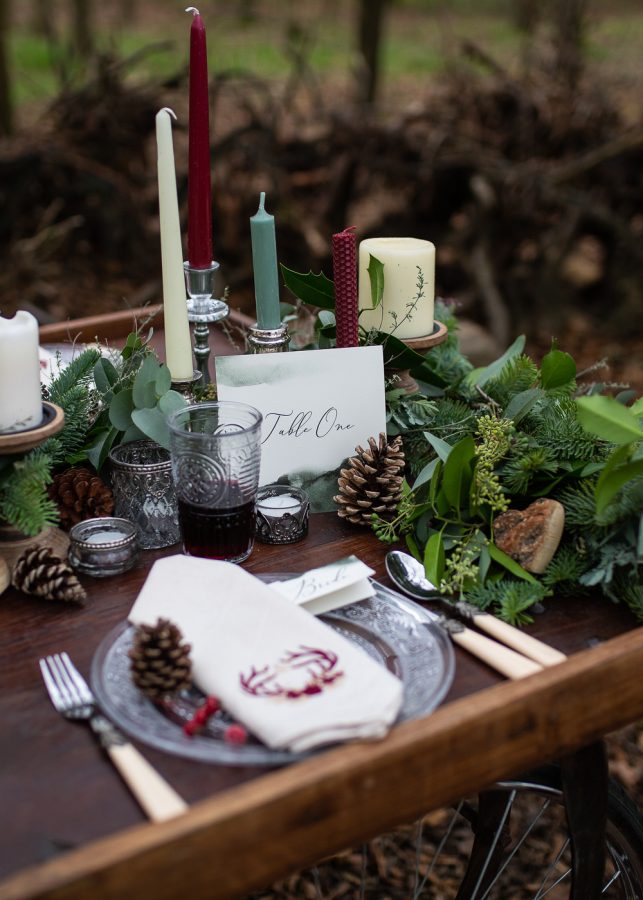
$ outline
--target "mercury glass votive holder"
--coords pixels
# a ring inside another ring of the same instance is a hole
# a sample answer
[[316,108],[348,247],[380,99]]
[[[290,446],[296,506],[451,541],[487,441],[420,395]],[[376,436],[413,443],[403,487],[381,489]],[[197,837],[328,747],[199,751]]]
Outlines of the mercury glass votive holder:
[[296,542],[304,538],[308,534],[309,512],[309,498],[303,490],[288,485],[272,484],[260,487],[257,495],[255,515],[256,519],[256,537],[264,543],[273,544],[284,544]]
[[122,573],[134,567],[139,555],[139,547],[136,526],[128,519],[116,517],[101,517],[83,521],[73,526],[69,534],[70,542],[68,557],[70,565],[80,573],[96,577],[105,577]]
[[176,544],[180,539],[177,496],[172,477],[170,453],[152,440],[139,440],[119,445],[111,450],[109,456],[115,515],[131,520],[137,526],[140,549],[156,549]]

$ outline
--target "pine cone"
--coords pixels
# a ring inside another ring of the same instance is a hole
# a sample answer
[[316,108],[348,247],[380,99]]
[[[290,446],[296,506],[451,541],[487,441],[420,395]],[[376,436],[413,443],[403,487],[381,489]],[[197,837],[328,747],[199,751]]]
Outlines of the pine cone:
[[86,598],[86,594],[70,566],[53,552],[50,547],[28,548],[18,559],[13,570],[12,583],[15,588],[25,593],[40,597],[44,599],[80,603]]
[[97,474],[84,467],[68,469],[54,476],[53,482],[49,488],[49,496],[57,505],[60,515],[61,526],[68,530],[74,525],[86,519],[111,515],[115,506],[111,490]]
[[169,620],[159,618],[155,626],[142,624],[137,627],[132,647],[128,654],[131,661],[131,670],[134,683],[145,695],[154,700],[176,693],[190,685],[191,681],[191,663],[189,655],[192,646],[185,643],[178,627]]
[[397,436],[388,444],[386,434],[381,433],[379,437],[379,445],[373,437],[368,439],[369,448],[356,447],[357,456],[350,458],[346,468],[342,468],[338,481],[340,494],[332,499],[339,505],[338,515],[355,524],[370,525],[372,513],[376,513],[384,519],[390,519],[394,516],[401,497],[405,461],[402,446],[401,436]]

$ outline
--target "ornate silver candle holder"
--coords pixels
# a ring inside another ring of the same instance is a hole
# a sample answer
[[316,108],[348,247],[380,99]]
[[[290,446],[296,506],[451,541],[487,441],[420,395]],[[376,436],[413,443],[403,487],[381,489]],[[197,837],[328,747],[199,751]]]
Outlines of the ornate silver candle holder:
[[203,384],[203,372],[194,369],[191,379],[172,380],[171,384],[171,388],[181,394],[189,404],[195,402],[195,389]]
[[282,325],[274,329],[261,329],[257,325],[249,327],[247,339],[248,347],[248,353],[275,353],[288,351],[289,347],[290,336],[286,325]]
[[184,264],[184,269],[188,298],[187,302],[188,320],[194,324],[194,338],[195,346],[194,351],[197,367],[202,376],[202,385],[210,384],[209,365],[210,348],[209,343],[209,326],[227,317],[229,313],[229,305],[222,300],[215,297],[216,278],[220,263],[213,261],[207,268],[193,268],[187,260]]
[[256,530],[257,539],[269,544],[283,544],[296,542],[304,538],[308,533],[309,513],[309,498],[303,490],[285,484],[273,484],[259,487],[255,508]]

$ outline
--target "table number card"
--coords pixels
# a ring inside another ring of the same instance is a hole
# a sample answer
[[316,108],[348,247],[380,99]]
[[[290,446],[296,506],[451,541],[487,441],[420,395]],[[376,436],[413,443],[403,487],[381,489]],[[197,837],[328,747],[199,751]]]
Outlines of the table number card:
[[353,454],[356,446],[366,444],[370,436],[378,436],[386,427],[382,346],[240,356],[219,357],[215,359],[218,399],[249,403],[263,413],[262,452],[260,484],[285,483],[301,488],[309,494],[313,513],[336,509],[332,498],[337,492],[337,478],[341,464]]

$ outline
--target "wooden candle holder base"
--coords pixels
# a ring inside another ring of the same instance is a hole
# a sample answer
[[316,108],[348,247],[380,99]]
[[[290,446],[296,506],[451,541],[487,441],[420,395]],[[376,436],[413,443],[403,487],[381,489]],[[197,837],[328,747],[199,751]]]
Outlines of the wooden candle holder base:
[[62,408],[44,400],[43,405],[43,418],[40,424],[33,428],[23,431],[0,434],[0,455],[7,455],[24,453],[36,447],[61,430],[64,424],[64,412]]
[[[436,346],[444,342],[448,336],[448,329],[444,324],[436,320],[434,323],[434,328],[431,334],[415,338],[402,339],[402,342],[409,348],[417,351],[426,350]],[[415,393],[419,390],[417,383],[410,373],[410,369],[396,369],[392,367],[387,367],[386,372],[387,376],[396,376],[395,388],[402,388],[409,394]]]

